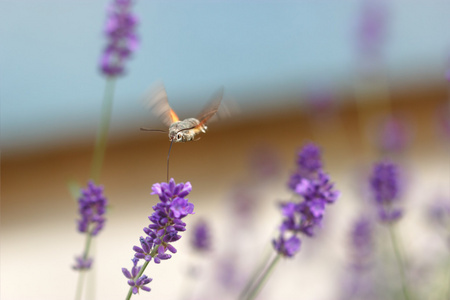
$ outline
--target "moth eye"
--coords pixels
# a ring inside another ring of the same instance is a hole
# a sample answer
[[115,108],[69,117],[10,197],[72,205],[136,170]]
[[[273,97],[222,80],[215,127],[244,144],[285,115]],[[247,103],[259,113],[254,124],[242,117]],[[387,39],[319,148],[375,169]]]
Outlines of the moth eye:
[[182,138],[182,134],[180,133],[177,134],[177,139],[181,139]]

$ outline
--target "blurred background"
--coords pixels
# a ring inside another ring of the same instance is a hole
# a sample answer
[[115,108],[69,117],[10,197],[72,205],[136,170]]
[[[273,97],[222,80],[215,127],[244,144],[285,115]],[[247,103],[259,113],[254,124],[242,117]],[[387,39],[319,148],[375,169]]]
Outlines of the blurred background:
[[[123,299],[128,289],[121,267],[131,268],[132,246],[137,244],[158,197],[150,195],[152,183],[166,181],[166,160],[169,142],[165,134],[141,132],[140,127],[167,129],[141,102],[152,83],[161,80],[165,85],[171,106],[182,119],[196,116],[216,90],[223,85],[225,94],[221,110],[230,108],[230,115],[210,123],[199,141],[173,145],[169,173],[178,182],[190,181],[194,188],[188,199],[195,204],[195,215],[187,217],[188,229],[177,244],[178,253],[160,265],[150,264],[147,273],[153,280],[150,293],[141,292],[141,299],[233,299],[270,247],[281,219],[278,203],[291,197],[286,184],[295,167],[297,151],[308,142],[314,142],[322,149],[324,166],[343,196],[328,209],[321,232],[313,239],[305,237],[296,258],[282,260],[258,299],[337,299],[346,293],[342,279],[349,271],[349,237],[354,219],[362,214],[373,215],[367,178],[374,162],[387,158],[401,165],[404,180],[403,201],[405,216],[397,226],[410,267],[410,281],[419,282],[416,299],[441,299],[449,280],[448,246],[429,220],[429,209],[436,200],[450,198],[450,108],[446,72],[450,65],[449,1],[378,1],[362,0],[341,2],[320,1],[136,1],[132,9],[139,19],[136,29],[139,45],[126,64],[124,76],[117,77],[105,160],[100,179],[110,204],[104,229],[95,240],[95,267],[87,293],[87,299]],[[78,274],[70,268],[83,248],[84,237],[76,231],[77,203],[69,191],[88,182],[106,78],[100,71],[99,62],[107,40],[104,34],[108,1],[0,1],[1,199],[1,299],[73,299]],[[209,223],[212,249],[204,256],[191,247],[191,230],[199,219]],[[377,226],[376,253],[388,253],[391,247],[384,226]]]

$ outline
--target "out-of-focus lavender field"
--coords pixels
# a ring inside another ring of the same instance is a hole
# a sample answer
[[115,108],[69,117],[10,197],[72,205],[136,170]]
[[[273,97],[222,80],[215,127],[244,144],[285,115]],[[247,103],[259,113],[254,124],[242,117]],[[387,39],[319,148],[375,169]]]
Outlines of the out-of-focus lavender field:
[[[0,2],[1,129],[1,299],[208,299],[450,299],[450,103],[448,95],[450,36],[444,32],[450,23],[448,2],[396,2],[365,0],[342,3],[306,1],[152,1],[113,0],[107,1],[4,1]],[[198,123],[183,119],[197,117]]]

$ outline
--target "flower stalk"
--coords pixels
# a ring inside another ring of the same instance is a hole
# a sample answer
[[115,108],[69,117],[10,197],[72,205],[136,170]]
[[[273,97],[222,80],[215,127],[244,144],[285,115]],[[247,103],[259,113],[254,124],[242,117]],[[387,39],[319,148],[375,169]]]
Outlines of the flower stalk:
[[251,300],[255,299],[258,295],[259,293],[266,283],[270,276],[273,272],[277,264],[282,256],[278,253],[273,257],[271,259],[268,265],[258,279],[258,281],[254,284],[252,289],[248,292],[248,297],[247,297],[243,299]]
[[115,87],[116,77],[108,77],[106,81],[103,100],[101,114],[101,119],[97,130],[97,134],[94,151],[93,157],[91,165],[91,178],[94,182],[98,183],[100,177],[104,159],[106,147],[107,137],[110,125]]
[[402,257],[398,243],[397,237],[395,231],[393,227],[393,224],[389,224],[388,229],[390,237],[393,247],[400,274],[401,278],[401,282],[403,295],[405,299],[405,300],[409,300],[411,299],[409,291],[405,273],[405,266],[404,261]]

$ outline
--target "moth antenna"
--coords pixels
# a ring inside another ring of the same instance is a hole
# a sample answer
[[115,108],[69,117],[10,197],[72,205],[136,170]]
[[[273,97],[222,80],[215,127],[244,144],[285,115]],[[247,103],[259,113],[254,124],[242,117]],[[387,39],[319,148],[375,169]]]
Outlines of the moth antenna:
[[169,182],[169,168],[170,154],[173,142],[173,139],[170,144],[167,158],[167,182]]
[[168,131],[156,129],[150,129],[142,127],[139,129],[142,131],[154,132],[158,132],[167,133]]

